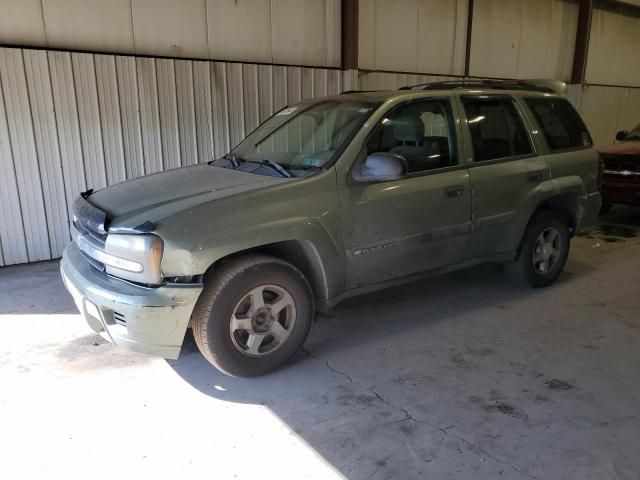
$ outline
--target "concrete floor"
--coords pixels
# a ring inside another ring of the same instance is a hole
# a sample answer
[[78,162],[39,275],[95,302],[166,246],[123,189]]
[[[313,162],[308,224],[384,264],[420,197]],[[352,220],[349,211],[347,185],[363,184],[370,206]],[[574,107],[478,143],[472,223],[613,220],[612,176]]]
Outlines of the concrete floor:
[[498,266],[481,266],[348,301],[317,322],[303,352],[281,372],[246,381],[224,377],[203,360],[190,337],[178,362],[131,354],[105,343],[85,326],[63,288],[55,262],[0,268],[0,478],[179,478],[226,478],[473,479],[639,479],[640,472],[640,209],[613,209],[600,232],[574,240],[567,269],[555,286],[534,292],[509,285]]

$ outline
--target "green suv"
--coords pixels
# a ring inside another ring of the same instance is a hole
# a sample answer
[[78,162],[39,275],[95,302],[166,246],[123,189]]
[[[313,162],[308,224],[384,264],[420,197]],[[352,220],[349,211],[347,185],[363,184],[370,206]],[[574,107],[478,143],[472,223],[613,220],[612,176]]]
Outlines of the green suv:
[[417,278],[485,262],[503,262],[508,275],[530,287],[546,287],[558,277],[567,259],[571,237],[594,223],[600,208],[599,159],[583,121],[566,99],[550,88],[521,82],[485,82],[431,83],[397,91],[355,92],[290,105],[267,120],[225,157],[203,164],[159,173],[83,194],[75,201],[71,243],[66,249],[60,266],[64,282],[90,326],[113,343],[141,352],[177,359],[189,325],[202,354],[224,374],[249,377],[272,371],[301,349],[317,311],[325,311],[345,298]]

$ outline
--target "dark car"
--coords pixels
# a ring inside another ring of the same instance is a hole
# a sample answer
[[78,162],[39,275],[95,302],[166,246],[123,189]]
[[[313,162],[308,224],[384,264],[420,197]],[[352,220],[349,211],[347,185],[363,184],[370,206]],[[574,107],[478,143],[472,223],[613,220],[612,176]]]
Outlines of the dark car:
[[598,148],[604,162],[604,171],[602,189],[602,211],[606,212],[615,204],[640,206],[640,123],[632,131],[619,131],[616,136],[617,143]]

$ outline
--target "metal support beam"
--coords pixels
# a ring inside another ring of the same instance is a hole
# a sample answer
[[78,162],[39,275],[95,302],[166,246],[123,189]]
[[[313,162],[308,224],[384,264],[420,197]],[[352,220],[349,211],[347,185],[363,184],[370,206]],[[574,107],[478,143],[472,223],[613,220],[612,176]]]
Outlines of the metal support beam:
[[358,69],[358,18],[359,12],[358,8],[359,0],[342,0],[341,11],[341,66],[343,70]]
[[474,0],[469,0],[468,7],[467,29],[466,36],[465,60],[464,69],[464,76],[467,77],[469,76],[470,61],[471,55],[471,46],[472,28],[473,20],[474,4]]
[[578,23],[577,28],[571,79],[571,83],[576,84],[584,83],[587,62],[589,41],[593,8],[593,0],[579,0],[579,6]]

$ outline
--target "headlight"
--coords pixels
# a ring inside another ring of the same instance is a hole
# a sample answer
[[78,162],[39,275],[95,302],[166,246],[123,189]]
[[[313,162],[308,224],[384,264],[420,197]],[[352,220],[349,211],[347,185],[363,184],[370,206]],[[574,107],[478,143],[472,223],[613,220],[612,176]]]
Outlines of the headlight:
[[161,238],[155,235],[109,234],[106,239],[104,257],[96,258],[105,265],[107,273],[129,280],[142,283],[154,284],[162,282],[161,265],[163,250],[163,242]]

